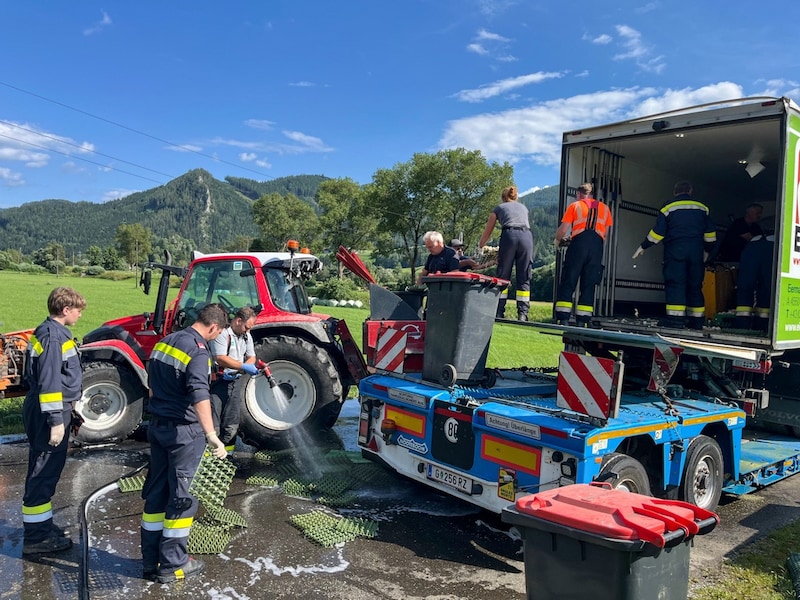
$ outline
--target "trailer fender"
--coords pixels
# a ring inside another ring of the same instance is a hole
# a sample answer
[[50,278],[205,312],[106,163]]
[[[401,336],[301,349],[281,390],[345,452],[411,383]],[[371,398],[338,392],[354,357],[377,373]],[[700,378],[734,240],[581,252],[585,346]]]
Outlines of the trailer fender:
[[127,364],[143,385],[147,387],[148,380],[146,368],[136,351],[128,344],[121,340],[111,339],[97,341],[81,344],[79,347],[79,352],[83,363],[100,361],[104,360],[119,363]]

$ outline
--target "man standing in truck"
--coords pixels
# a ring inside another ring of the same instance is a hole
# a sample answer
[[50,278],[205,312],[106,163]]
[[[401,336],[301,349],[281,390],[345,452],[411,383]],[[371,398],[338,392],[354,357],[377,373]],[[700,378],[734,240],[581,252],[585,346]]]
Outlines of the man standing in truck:
[[602,264],[603,246],[608,228],[612,226],[613,220],[609,208],[602,202],[591,197],[593,187],[591,183],[582,183],[577,190],[577,200],[568,206],[555,236],[554,243],[558,248],[564,239],[571,235],[571,240],[567,249],[557,295],[555,311],[558,324],[567,325],[573,308],[572,296],[580,278],[580,290],[575,310],[577,327],[587,327],[593,314],[595,286],[600,283],[603,268]]
[[673,190],[674,199],[661,208],[655,224],[633,255],[634,260],[643,254],[646,249],[663,241],[664,245],[663,272],[666,302],[666,318],[659,324],[664,327],[702,329],[705,315],[704,297],[702,290],[705,260],[716,244],[716,233],[706,205],[692,198],[693,186],[686,181],[676,183]]

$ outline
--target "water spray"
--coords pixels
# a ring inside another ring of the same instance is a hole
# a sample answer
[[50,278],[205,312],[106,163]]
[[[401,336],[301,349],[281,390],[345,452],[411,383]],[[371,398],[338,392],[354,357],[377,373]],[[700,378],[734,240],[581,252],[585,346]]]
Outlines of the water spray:
[[278,384],[271,372],[269,365],[265,362],[261,360],[258,360],[256,365],[259,370],[266,378],[271,389],[272,388],[277,388]]

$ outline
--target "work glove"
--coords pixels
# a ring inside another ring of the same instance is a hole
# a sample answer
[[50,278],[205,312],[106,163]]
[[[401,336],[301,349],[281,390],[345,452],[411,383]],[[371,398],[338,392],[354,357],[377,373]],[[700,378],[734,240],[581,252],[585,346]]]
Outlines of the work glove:
[[250,375],[257,375],[259,371],[255,364],[251,363],[243,363],[240,370]]
[[634,253],[632,257],[634,260],[644,254],[645,250],[640,246],[639,246]]
[[215,432],[206,433],[206,440],[210,450],[215,457],[219,459],[224,459],[227,455],[227,451]]
[[64,438],[65,434],[65,426],[62,422],[61,424],[51,426],[50,430],[49,445],[56,447],[60,445]]

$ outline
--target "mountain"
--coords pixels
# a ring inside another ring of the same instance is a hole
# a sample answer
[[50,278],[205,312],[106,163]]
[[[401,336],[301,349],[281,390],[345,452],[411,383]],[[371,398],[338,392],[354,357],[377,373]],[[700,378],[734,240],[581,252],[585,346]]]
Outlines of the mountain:
[[559,186],[555,185],[540,189],[535,192],[520,197],[519,201],[528,208],[534,244],[534,266],[540,266],[555,261],[555,251],[552,242],[561,217],[558,210]]
[[193,242],[194,248],[205,252],[218,250],[238,236],[258,237],[259,233],[250,216],[253,199],[239,190],[244,189],[257,194],[260,187],[284,194],[294,190],[302,190],[304,199],[316,207],[313,199],[320,181],[327,179],[320,176],[294,176],[262,182],[235,178],[236,184],[219,181],[204,169],[194,169],[164,185],[101,204],[60,200],[46,200],[24,204],[19,207],[0,209],[0,249],[17,249],[26,254],[51,242],[62,243],[67,253],[84,252],[91,246],[107,247],[113,245],[117,227],[123,223],[140,223],[151,230],[155,238],[166,238],[177,235]]
[[247,197],[253,200],[272,193],[277,193],[283,196],[291,193],[309,204],[317,211],[316,194],[320,184],[330,178],[320,175],[302,175],[298,176],[288,176],[261,182],[249,179],[227,176],[224,180]]

